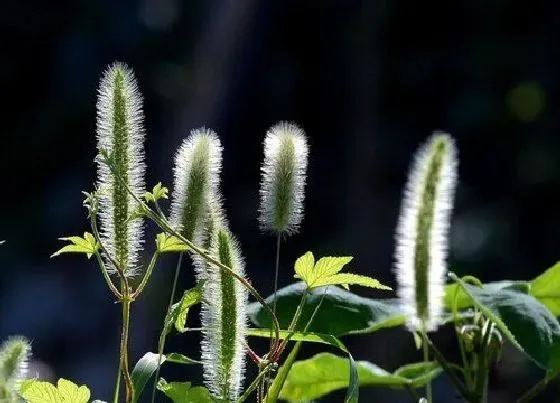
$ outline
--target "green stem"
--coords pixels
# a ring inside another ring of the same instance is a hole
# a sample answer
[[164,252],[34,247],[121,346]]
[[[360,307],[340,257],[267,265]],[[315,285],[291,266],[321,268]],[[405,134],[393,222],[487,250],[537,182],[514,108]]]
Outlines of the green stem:
[[294,346],[287,357],[285,362],[279,370],[273,382],[264,399],[264,403],[274,403],[276,402],[290,370],[302,346],[302,342],[299,341],[294,344]]
[[477,403],[476,397],[472,395],[471,391],[468,391],[455,374],[452,368],[451,368],[442,354],[427,337],[423,342],[427,344],[436,360],[440,365],[449,378],[451,382],[464,401],[473,403]]
[[517,403],[525,403],[530,401],[534,398],[540,393],[547,387],[549,382],[554,378],[554,376],[550,377],[547,376],[534,385],[534,386],[521,396],[516,402]]
[[481,403],[487,403],[487,391],[488,381],[489,363],[488,350],[492,335],[493,323],[488,319],[485,320],[482,332],[482,342],[480,351],[476,354],[477,368],[474,387],[475,393],[479,398]]
[[126,279],[123,282],[123,298],[122,302],[123,306],[122,313],[123,325],[121,341],[121,363],[123,376],[125,380],[126,394],[126,403],[132,403],[134,398],[134,387],[130,375],[128,359],[128,342],[129,336],[130,314],[130,306],[132,301],[130,297],[130,288]]
[[105,280],[109,288],[113,293],[119,300],[122,299],[122,295],[113,283],[109,275],[105,265],[99,252],[100,251],[96,251],[95,253],[98,263],[100,267]]
[[[429,359],[429,352],[428,339],[427,334],[424,327],[422,332],[423,342],[422,344],[423,348],[423,358],[425,363],[427,364],[430,362]],[[433,403],[432,388],[431,381],[426,384],[426,391],[428,403]]]
[[[290,332],[294,331],[298,323],[302,313],[309,290],[306,286],[303,293],[298,306],[290,324],[287,330]],[[273,354],[272,361],[277,361],[284,350],[288,342],[290,341],[292,334],[290,333],[281,343],[278,348]]]
[[115,388],[113,403],[118,403],[119,401],[120,387],[120,383],[122,375],[122,362],[123,361],[119,360],[119,364],[118,368],[117,377]]
[[150,278],[159,256],[159,252],[155,251],[150,262],[148,267],[142,279],[142,280],[137,289],[132,295],[131,297],[133,300],[137,298],[142,292],[148,282]]
[[241,403],[248,399],[249,397],[253,392],[260,384],[260,383],[263,379],[270,371],[271,370],[273,365],[270,362],[258,375],[253,381],[243,394],[237,401],[237,403]]
[[178,281],[180,270],[182,265],[182,261],[184,253],[181,251],[176,265],[173,283],[169,303],[167,309],[161,334],[160,335],[158,345],[158,362],[156,370],[152,392],[151,402],[154,403],[155,399],[156,387],[161,367],[161,362],[166,340],[167,333],[166,329],[167,323],[166,323],[171,311],[174,299]]

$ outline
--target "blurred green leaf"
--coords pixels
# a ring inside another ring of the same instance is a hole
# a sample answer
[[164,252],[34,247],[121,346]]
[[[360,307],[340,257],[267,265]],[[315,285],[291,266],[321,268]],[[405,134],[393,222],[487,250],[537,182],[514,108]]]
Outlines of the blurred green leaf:
[[[134,398],[133,402],[137,402],[141,395],[148,381],[155,372],[157,368],[159,355],[155,353],[148,352],[137,362],[134,368],[131,376],[134,387]],[[161,358],[161,363],[165,362],[166,358],[163,354]]]
[[173,382],[167,383],[164,379],[160,379],[157,384],[157,389],[161,391],[170,399],[175,403],[215,403],[208,390],[203,387],[192,387],[191,382]]
[[504,288],[495,290],[477,287],[467,284],[453,274],[449,274],[472,300],[475,306],[487,317],[494,322],[500,331],[520,350],[536,363],[550,373],[560,372],[560,325],[557,320],[547,308],[532,296],[518,290],[510,288]]
[[[333,391],[349,387],[349,360],[329,353],[320,353],[307,360],[299,361],[293,364],[280,395],[282,399],[293,401],[304,399],[317,399]],[[441,368],[434,362],[409,364],[392,373],[388,372],[369,362],[363,361],[356,361],[358,386],[363,387],[387,387],[397,389],[408,387],[418,388],[423,386],[438,376],[441,372]]]
[[159,253],[176,252],[184,252],[189,250],[189,247],[183,242],[174,236],[164,233],[160,233],[156,235],[156,248]]
[[530,294],[536,298],[552,312],[556,317],[560,316],[560,261],[536,278],[531,283]]

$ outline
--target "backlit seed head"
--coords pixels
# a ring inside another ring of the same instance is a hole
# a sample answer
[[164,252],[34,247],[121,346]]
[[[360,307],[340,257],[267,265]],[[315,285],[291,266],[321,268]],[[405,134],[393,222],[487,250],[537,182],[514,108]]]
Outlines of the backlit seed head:
[[[143,241],[143,219],[128,220],[131,213],[136,209],[137,203],[129,193],[127,187],[138,197],[142,197],[145,192],[144,134],[143,121],[142,98],[132,70],[122,63],[113,63],[104,73],[99,86],[97,106],[97,145],[99,152],[107,155],[110,159],[110,166],[104,158],[97,158],[98,170],[98,182],[100,201],[99,210],[102,240],[106,249],[128,277],[136,273],[139,251]],[[108,266],[114,271],[112,263],[107,261]]]
[[441,323],[442,316],[448,242],[448,233],[457,177],[457,152],[454,140],[446,133],[436,132],[417,151],[414,157],[403,196],[399,220],[396,232],[395,268],[398,284],[398,294],[407,318],[407,326],[412,331],[434,331]]
[[261,200],[259,221],[262,230],[288,235],[297,232],[303,217],[304,205],[303,207],[308,153],[307,139],[302,129],[292,123],[280,122],[267,132],[264,142],[264,159],[261,169],[262,177],[260,191]]

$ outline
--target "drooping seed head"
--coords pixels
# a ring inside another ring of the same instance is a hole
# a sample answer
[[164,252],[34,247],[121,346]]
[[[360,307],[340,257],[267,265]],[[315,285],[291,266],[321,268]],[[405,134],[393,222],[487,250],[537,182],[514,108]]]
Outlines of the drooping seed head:
[[[142,99],[133,71],[123,63],[113,63],[104,73],[99,86],[97,108],[97,132],[98,150],[109,156],[112,167],[102,158],[97,158],[98,168],[98,182],[100,199],[99,214],[100,213],[102,241],[108,252],[128,277],[135,274],[139,251],[143,241],[143,219],[127,220],[138,204],[129,193],[127,187],[138,197],[143,197],[145,189],[144,137]],[[108,266],[114,270],[112,263],[108,261]]]
[[436,132],[416,152],[404,192],[396,235],[395,270],[398,282],[398,294],[407,317],[407,327],[412,331],[434,331],[441,324],[448,244],[448,234],[456,184],[458,163],[455,142],[449,135],[442,132]]
[[220,203],[219,185],[222,155],[222,148],[219,138],[211,129],[201,128],[191,131],[189,137],[184,140],[175,157],[174,176],[174,186],[171,217],[171,225],[188,239],[193,241],[197,245],[203,245],[206,229],[211,211],[211,205]]
[[[247,292],[241,283],[232,276],[215,266],[208,266],[209,270],[204,287],[204,295],[201,316],[203,331],[202,351],[203,373],[205,383],[212,394],[219,402],[232,402],[237,400],[241,389],[245,367],[245,356],[246,350],[244,341],[247,324],[246,319]],[[214,233],[210,250],[212,255],[218,257],[220,262],[229,267],[237,274],[244,276],[244,264],[237,241],[226,228],[219,228]]]
[[262,177],[260,191],[261,200],[259,221],[262,230],[290,235],[298,231],[303,215],[304,190],[305,186],[308,152],[307,140],[302,129],[292,123],[282,122],[274,126],[267,132],[264,142],[264,160],[261,169]]
[[0,398],[6,398],[9,402],[11,397],[15,396],[20,383],[27,377],[28,363],[31,356],[31,344],[23,337],[11,337],[0,346]]

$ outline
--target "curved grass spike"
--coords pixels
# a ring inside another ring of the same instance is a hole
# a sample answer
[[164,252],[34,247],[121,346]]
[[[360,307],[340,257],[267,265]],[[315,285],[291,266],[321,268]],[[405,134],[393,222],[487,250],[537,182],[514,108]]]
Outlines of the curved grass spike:
[[308,149],[306,137],[302,129],[292,123],[280,122],[267,132],[264,142],[264,160],[261,168],[262,178],[260,192],[261,199],[259,220],[261,228],[266,231],[270,231],[279,234],[290,235],[298,231],[303,215],[304,190],[307,165]]
[[436,330],[441,323],[448,243],[448,232],[457,175],[457,153],[454,141],[447,133],[436,132],[418,150],[415,155],[404,192],[396,235],[395,269],[398,282],[398,295],[407,316],[407,326],[409,330],[423,333]]
[[[208,275],[204,288],[204,295],[201,316],[203,331],[202,350],[203,374],[205,383],[215,399],[220,402],[233,402],[239,397],[245,368],[245,344],[247,291],[235,278],[214,266],[210,266]],[[215,230],[211,243],[211,253],[219,258],[220,262],[230,267],[238,274],[244,275],[244,264],[237,241],[227,229],[222,227]]]
[[20,400],[16,398],[19,385],[27,376],[28,362],[31,355],[31,345],[24,337],[16,336],[10,338],[0,346],[0,401],[14,402]]
[[210,204],[220,200],[219,191],[219,176],[221,171],[222,149],[221,142],[214,131],[204,128],[192,130],[189,137],[184,140],[175,157],[174,178],[174,188],[170,224],[185,237],[197,245],[201,245],[204,241]]
[[134,74],[126,65],[118,62],[108,67],[100,82],[97,106],[97,129],[98,151],[107,155],[114,166],[114,173],[103,158],[98,158],[98,183],[100,190],[100,205],[99,212],[101,223],[101,236],[105,247],[113,259],[120,267],[115,268],[109,258],[106,264],[114,271],[118,269],[127,277],[133,276],[136,272],[139,251],[143,240],[143,219],[127,220],[137,205],[134,199],[129,193],[124,183],[140,198],[145,192],[144,136],[142,100]]

